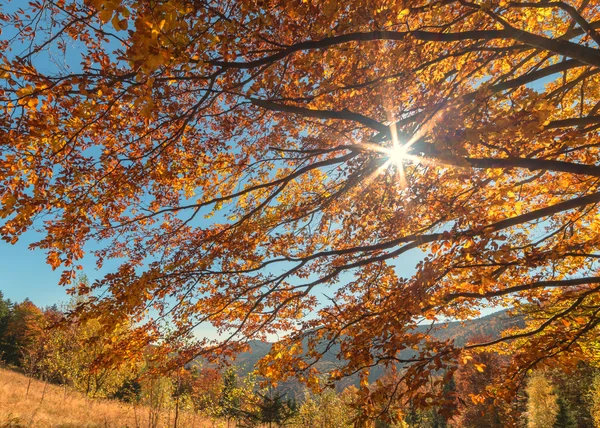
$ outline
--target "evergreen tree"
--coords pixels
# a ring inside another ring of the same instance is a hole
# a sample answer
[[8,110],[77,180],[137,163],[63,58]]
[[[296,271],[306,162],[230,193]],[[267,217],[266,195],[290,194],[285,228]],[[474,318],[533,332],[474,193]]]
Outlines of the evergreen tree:
[[578,427],[576,415],[574,413],[572,407],[568,401],[566,400],[559,394],[557,401],[558,407],[558,412],[556,416],[556,421],[554,424],[554,428],[576,428]]
[[258,419],[262,424],[266,424],[270,428],[274,426],[273,424],[278,427],[283,426],[289,419],[293,417],[297,410],[295,401],[292,399],[286,399],[286,394],[273,391],[270,387],[268,394],[257,393],[260,398],[258,405]]
[[5,299],[3,294],[0,290],[0,361],[6,361],[5,356],[9,347],[9,343],[7,340],[7,329],[8,323],[12,312],[13,306],[9,299]]
[[0,293],[0,320],[1,320],[10,314],[12,306],[12,304],[10,300],[9,299],[5,299],[3,294],[1,290]]
[[557,369],[550,372],[551,380],[557,391],[559,408],[558,420],[555,426],[570,428],[588,428],[594,425],[593,419],[590,413],[589,396],[589,388],[593,384],[595,371],[592,366],[581,361],[574,370],[565,371]]
[[226,419],[229,427],[230,422],[239,418],[241,414],[241,399],[238,384],[238,375],[233,367],[228,367],[223,374],[223,388],[219,398],[220,416]]

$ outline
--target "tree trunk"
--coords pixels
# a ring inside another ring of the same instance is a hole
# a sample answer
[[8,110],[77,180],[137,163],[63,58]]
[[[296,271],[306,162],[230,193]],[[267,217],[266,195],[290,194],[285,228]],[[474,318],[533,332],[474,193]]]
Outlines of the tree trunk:
[[28,382],[26,392],[26,397],[24,398],[27,398],[29,393],[30,387],[32,381],[31,372],[30,375],[28,378]]
[[40,401],[40,405],[43,402],[47,388],[48,384],[48,381],[45,379],[44,387],[42,393],[42,395]]
[[177,428],[178,424],[179,410],[179,396],[177,396],[176,403],[175,413],[174,418],[174,422],[173,427],[176,428]]

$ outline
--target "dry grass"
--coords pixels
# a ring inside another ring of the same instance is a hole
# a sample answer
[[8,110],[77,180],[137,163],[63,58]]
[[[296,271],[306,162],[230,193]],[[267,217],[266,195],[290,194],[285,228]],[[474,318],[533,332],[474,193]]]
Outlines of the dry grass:
[[[141,406],[133,406],[113,400],[95,399],[86,398],[83,394],[57,386],[46,384],[37,380],[32,380],[28,395],[27,390],[29,378],[19,373],[0,368],[0,428],[19,427],[53,427],[58,428],[127,427],[132,428],[161,427],[174,427],[174,411],[162,411],[156,425],[150,423],[151,409]],[[193,427],[212,427],[212,424],[199,416],[190,414],[182,414],[179,418],[178,428]]]

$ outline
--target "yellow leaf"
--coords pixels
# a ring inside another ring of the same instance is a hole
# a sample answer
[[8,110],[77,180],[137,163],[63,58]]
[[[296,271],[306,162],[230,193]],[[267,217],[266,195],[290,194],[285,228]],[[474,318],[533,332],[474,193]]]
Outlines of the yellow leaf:
[[30,85],[28,85],[16,91],[16,95],[20,98],[30,94],[34,91],[34,87]]
[[110,21],[113,15],[113,10],[109,9],[104,9],[99,13],[99,17],[103,23],[106,23]]
[[522,212],[522,209],[523,203],[520,201],[519,201],[515,203],[515,211],[519,216]]

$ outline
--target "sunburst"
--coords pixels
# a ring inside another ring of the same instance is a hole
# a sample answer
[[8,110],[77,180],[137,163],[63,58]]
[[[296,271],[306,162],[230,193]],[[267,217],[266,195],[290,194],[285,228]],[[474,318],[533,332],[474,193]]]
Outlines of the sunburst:
[[409,153],[412,146],[421,136],[420,133],[411,137],[409,141],[405,142],[401,142],[398,137],[398,134],[395,123],[390,124],[391,145],[387,146],[370,143],[360,145],[369,150],[380,153],[384,156],[385,161],[370,178],[371,179],[387,170],[394,168],[401,186],[406,186],[406,181],[405,166],[408,164],[419,164],[425,160],[421,157]]

